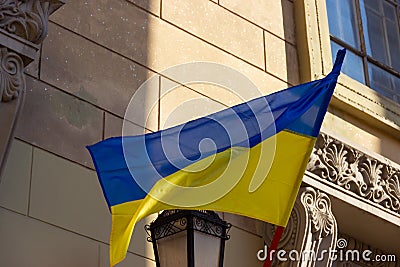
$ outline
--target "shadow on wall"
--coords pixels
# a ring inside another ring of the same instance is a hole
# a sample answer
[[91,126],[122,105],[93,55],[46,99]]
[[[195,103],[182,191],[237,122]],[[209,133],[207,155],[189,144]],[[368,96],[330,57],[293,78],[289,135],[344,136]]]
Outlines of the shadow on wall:
[[[108,266],[108,237],[111,227],[111,218],[86,147],[108,137],[122,135],[122,125],[126,107],[140,85],[155,73],[148,68],[148,39],[152,21],[160,12],[159,1],[122,0],[116,1],[101,0],[97,1],[69,1],[55,13],[51,15],[46,38],[35,61],[26,70],[27,95],[16,132],[15,158],[21,158],[18,153],[25,153],[27,172],[19,176],[13,171],[6,172],[0,191],[9,191],[10,201],[4,201],[0,197],[0,206],[13,211],[16,201],[22,201],[25,208],[17,211],[27,216],[11,216],[15,221],[24,220],[24,237],[19,238],[18,232],[8,240],[25,247],[14,246],[16,251],[2,257],[11,266],[54,266],[54,261],[59,263],[71,258],[70,266],[99,266]],[[154,87],[148,88],[141,102],[136,108],[130,129],[133,135],[158,129],[158,106],[159,86],[157,82]],[[130,253],[126,261],[132,266],[153,266],[153,250],[147,240],[142,221],[137,227],[129,249]],[[36,252],[15,257],[17,251],[29,249],[37,243],[54,250],[62,244],[63,249],[52,254],[45,249],[31,249]],[[33,240],[37,235],[28,233],[37,226],[57,233],[42,236],[40,240]],[[12,232],[19,223],[7,223],[1,230]],[[155,102],[154,110],[150,112],[151,106]]]
[[298,85],[300,82],[299,62],[298,58],[298,52],[295,33],[296,33],[295,26],[296,28],[295,22],[294,13],[294,5],[291,1],[287,0],[281,0],[282,13],[283,21],[283,34],[285,41],[285,50],[287,74],[286,80],[293,86]]

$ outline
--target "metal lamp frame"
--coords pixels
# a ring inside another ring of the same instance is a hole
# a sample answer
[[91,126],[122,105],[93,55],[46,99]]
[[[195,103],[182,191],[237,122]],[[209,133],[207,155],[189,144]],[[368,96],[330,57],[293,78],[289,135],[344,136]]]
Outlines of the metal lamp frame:
[[144,227],[148,235],[147,240],[152,243],[157,267],[161,267],[158,253],[157,240],[185,231],[187,231],[187,257],[188,267],[195,267],[194,258],[195,254],[194,247],[194,230],[212,236],[221,238],[219,256],[219,262],[218,266],[222,267],[224,258],[225,242],[231,237],[227,234],[232,224],[230,224],[220,218],[216,212],[204,210],[165,210],[159,215],[157,219]]

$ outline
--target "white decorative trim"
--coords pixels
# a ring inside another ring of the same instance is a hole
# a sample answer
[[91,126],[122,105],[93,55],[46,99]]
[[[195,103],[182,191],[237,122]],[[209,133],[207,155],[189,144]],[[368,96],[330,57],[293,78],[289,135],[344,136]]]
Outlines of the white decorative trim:
[[323,180],[336,185],[361,197],[365,200],[378,204],[384,208],[400,214],[400,169],[392,165],[389,161],[385,162],[370,156],[326,134],[321,133],[317,140],[316,144],[310,159],[307,170]]
[[[329,267],[332,265],[332,258],[324,256],[324,251],[330,251],[335,249],[337,232],[337,225],[336,220],[331,210],[331,202],[328,196],[324,193],[311,187],[300,188],[298,196],[293,209],[288,223],[285,229],[278,247],[279,251],[281,249],[288,253],[295,251],[299,253],[299,257],[298,261],[281,261],[275,260],[274,266],[315,266],[318,258],[318,265]],[[271,241],[276,227],[270,224],[266,224],[265,238],[268,245]],[[311,255],[315,255],[315,258],[307,258]],[[303,252],[305,257],[301,256]]]

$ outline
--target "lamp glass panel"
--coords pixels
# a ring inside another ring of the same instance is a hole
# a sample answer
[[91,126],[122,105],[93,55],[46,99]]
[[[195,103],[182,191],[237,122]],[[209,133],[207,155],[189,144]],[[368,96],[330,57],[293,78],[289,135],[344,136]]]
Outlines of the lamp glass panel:
[[195,266],[202,267],[218,267],[219,261],[220,251],[220,247],[221,239],[217,237],[209,235],[196,231],[194,231],[194,250]]
[[161,267],[188,267],[187,260],[187,233],[188,232],[184,231],[171,236],[170,236],[157,240],[158,254],[159,254],[160,264]]

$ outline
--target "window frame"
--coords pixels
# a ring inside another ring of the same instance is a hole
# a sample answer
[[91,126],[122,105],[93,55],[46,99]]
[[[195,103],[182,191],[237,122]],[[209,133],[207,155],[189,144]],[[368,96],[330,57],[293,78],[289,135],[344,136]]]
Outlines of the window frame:
[[[332,59],[330,42],[331,38],[329,33],[328,18],[325,0],[304,0],[300,1],[294,1],[295,7],[296,34],[300,67],[300,73],[301,81],[304,82],[321,78],[325,76],[329,73],[333,66]],[[336,107],[352,113],[365,120],[384,127],[385,130],[393,131],[397,136],[400,131],[400,104],[386,97],[369,87],[342,73],[339,77],[337,86],[332,99],[331,104]]]

